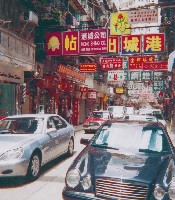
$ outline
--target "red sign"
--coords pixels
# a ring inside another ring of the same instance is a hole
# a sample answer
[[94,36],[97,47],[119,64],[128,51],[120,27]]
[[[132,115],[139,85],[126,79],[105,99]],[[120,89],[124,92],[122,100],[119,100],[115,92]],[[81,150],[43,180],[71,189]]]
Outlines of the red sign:
[[108,41],[108,52],[110,53],[114,53],[118,54],[119,52],[119,36],[109,36]]
[[79,40],[81,41],[79,43],[80,47],[80,54],[95,54],[108,53],[108,29],[94,29],[90,30],[83,30],[79,32],[80,36]]
[[119,57],[117,58],[105,58],[101,59],[101,69],[104,70],[111,70],[118,69],[122,69],[123,58]]
[[50,32],[52,33],[47,33],[46,36],[46,55],[52,56],[53,55],[62,55],[62,34],[58,32]]
[[168,62],[166,61],[159,61],[157,62],[152,62],[148,63],[148,62],[143,63],[143,70],[168,70]]
[[129,70],[138,69],[143,69],[143,63],[146,62],[154,62],[155,60],[155,56],[129,56],[129,60],[128,67]]
[[96,72],[97,70],[97,64],[93,63],[81,63],[80,66],[80,72]]
[[78,55],[79,51],[78,46],[79,48],[79,36],[78,31],[72,31],[70,32],[63,32],[63,55]]
[[88,93],[88,99],[91,100],[96,100],[97,96],[97,92],[93,90],[89,90]]
[[86,78],[86,76],[84,74],[80,73],[75,70],[73,70],[73,69],[68,67],[61,64],[57,70],[58,74],[60,73],[61,74],[74,78],[77,80],[83,81],[84,82]]
[[141,52],[141,35],[122,35],[121,38],[121,48],[122,54],[126,55],[133,54],[140,54]]
[[144,38],[144,53],[159,53],[164,52],[165,46],[165,35],[160,33],[156,34],[147,34],[143,36]]

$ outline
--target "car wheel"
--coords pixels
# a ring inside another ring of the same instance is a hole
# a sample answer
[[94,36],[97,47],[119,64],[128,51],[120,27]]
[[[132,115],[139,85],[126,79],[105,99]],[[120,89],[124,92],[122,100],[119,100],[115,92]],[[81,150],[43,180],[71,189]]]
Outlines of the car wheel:
[[41,167],[41,159],[39,155],[40,154],[34,153],[31,157],[29,165],[27,174],[27,178],[31,181],[32,181],[36,180],[39,176]]
[[67,156],[69,157],[73,155],[74,146],[74,142],[72,138],[71,138],[69,142]]

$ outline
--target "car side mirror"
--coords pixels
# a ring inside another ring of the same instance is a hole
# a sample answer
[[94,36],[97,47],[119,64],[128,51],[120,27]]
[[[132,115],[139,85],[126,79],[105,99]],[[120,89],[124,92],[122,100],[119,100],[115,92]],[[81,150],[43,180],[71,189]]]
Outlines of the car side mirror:
[[89,139],[81,138],[80,140],[80,144],[87,145],[91,142],[90,141]]

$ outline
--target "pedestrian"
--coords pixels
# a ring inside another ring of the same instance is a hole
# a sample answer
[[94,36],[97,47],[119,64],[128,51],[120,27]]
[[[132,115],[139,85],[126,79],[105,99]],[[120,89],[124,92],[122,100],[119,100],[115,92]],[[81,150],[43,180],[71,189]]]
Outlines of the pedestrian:
[[73,113],[71,109],[71,107],[68,108],[70,109],[66,109],[66,119],[71,125],[72,123],[72,117]]

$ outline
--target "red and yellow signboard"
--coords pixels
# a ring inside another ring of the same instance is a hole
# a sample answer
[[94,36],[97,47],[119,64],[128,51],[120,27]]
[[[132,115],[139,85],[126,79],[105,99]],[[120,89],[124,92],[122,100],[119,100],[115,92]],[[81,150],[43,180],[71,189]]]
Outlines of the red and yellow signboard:
[[126,55],[133,54],[140,54],[141,52],[141,35],[128,35],[126,36],[121,36],[121,48],[122,54]]
[[96,72],[97,70],[97,64],[95,63],[81,63],[80,66],[80,72]]
[[143,63],[143,70],[168,70],[168,62],[164,61],[158,61],[156,62],[152,62],[148,63],[148,62]]
[[118,54],[119,52],[119,36],[109,36],[108,41],[108,51],[109,53],[113,53]]
[[145,54],[158,53],[164,52],[165,46],[165,35],[160,33],[161,34],[149,34],[143,35],[144,39],[144,50],[143,50]]
[[113,70],[122,69],[123,59],[122,57],[117,57],[119,58],[102,58],[101,61],[101,69],[104,70]]
[[54,55],[52,56],[56,55],[59,56],[57,55],[62,55],[62,37],[61,33],[57,32],[50,32],[52,33],[47,33],[46,36],[46,55],[51,55],[49,56]]
[[108,53],[108,29],[93,29],[91,30],[84,30],[79,32],[79,36],[80,54],[93,54],[104,53]]
[[132,70],[137,69],[135,70],[141,69],[142,71],[143,67],[143,63],[146,62],[154,62],[155,60],[155,56],[129,56],[128,69],[130,70]]
[[79,51],[79,36],[78,31],[71,31],[69,32],[63,32],[63,55],[78,55]]

